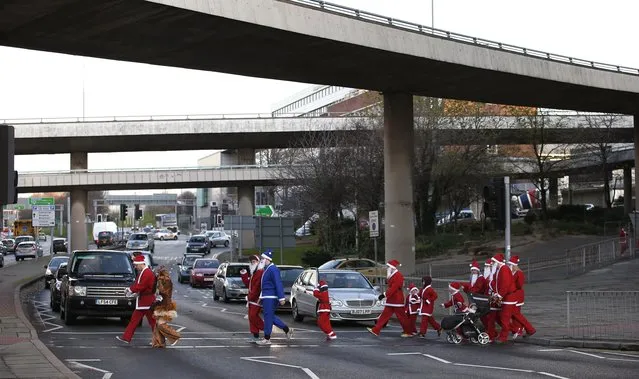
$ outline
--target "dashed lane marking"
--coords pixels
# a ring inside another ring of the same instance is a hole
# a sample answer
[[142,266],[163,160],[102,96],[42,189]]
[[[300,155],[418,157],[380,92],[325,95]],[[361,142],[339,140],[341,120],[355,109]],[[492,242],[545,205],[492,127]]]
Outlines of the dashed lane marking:
[[[544,352],[552,352],[563,351],[586,356],[599,359],[603,359],[607,360],[618,361],[632,362],[639,363],[639,355],[625,354],[621,353],[609,352],[599,352],[596,354],[581,351],[572,349],[540,349],[537,351]],[[597,355],[600,354],[608,354],[620,356],[629,357],[627,358],[618,358],[608,357],[601,355]],[[629,358],[635,358],[636,359],[627,359]]]
[[308,368],[303,367],[299,366],[269,361],[272,359],[278,359],[274,356],[264,356],[262,357],[241,357],[240,359],[244,360],[249,361],[260,363],[285,367],[292,368],[300,369],[306,373],[310,378],[315,379],[319,379],[319,377],[315,374]]

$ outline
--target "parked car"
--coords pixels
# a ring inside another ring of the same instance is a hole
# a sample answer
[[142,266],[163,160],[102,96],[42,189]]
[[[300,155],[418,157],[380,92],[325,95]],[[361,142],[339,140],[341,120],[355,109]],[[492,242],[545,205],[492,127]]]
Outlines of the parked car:
[[278,305],[278,310],[291,310],[291,290],[292,286],[295,281],[304,270],[303,266],[287,265],[277,265],[280,272],[280,275],[284,289],[285,299],[285,305]]
[[145,233],[133,233],[129,238],[126,244],[126,250],[135,250],[148,251],[154,253],[154,239],[149,237],[149,234]]
[[28,241],[19,243],[16,249],[15,254],[15,260],[18,261],[24,260],[26,258],[35,258],[42,255],[42,250],[39,246],[35,241]]
[[67,267],[68,263],[65,262],[60,264],[53,279],[49,282],[50,292],[50,306],[53,311],[58,312],[60,309],[60,290],[63,278],[67,273]]
[[375,284],[379,284],[378,281],[383,281],[386,275],[387,267],[384,265],[369,259],[361,258],[338,258],[327,262],[318,267],[320,270],[337,269],[351,270],[361,272],[370,281]]
[[39,232],[38,235],[38,240],[43,241],[47,241],[47,235],[45,233],[41,232]]
[[230,302],[230,300],[235,300],[244,299],[248,294],[248,289],[242,281],[240,272],[242,269],[249,270],[249,265],[245,263],[231,263],[227,262],[220,265],[215,276],[213,298],[217,301],[220,297],[225,302]]
[[17,246],[22,242],[24,242],[35,241],[35,240],[32,236],[28,235],[24,236],[19,236],[14,239],[15,248],[17,249]]
[[44,264],[45,272],[45,289],[49,287],[50,282],[54,277],[59,267],[63,263],[68,263],[68,257],[64,256],[59,257],[53,257],[46,266]]
[[383,310],[383,302],[378,300],[380,293],[379,287],[374,287],[360,272],[343,270],[330,270],[308,269],[303,272],[293,284],[291,297],[293,318],[300,323],[306,317],[317,317],[318,302],[312,293],[319,280],[324,280],[328,283],[331,306],[330,318],[334,321],[376,321]]
[[135,298],[125,296],[125,290],[134,283],[136,276],[132,261],[127,253],[123,251],[103,250],[75,250],[71,256],[67,268],[67,275],[63,278],[60,290],[61,318],[67,325],[72,324],[78,316],[99,317],[120,317],[122,321],[128,322],[135,308]]
[[4,243],[0,241],[0,256],[5,257],[3,256],[7,255],[7,248],[4,244]]
[[154,239],[163,241],[166,240],[177,240],[178,238],[177,234],[176,234],[171,231],[167,229],[161,229],[163,230],[159,230],[154,233]]
[[11,253],[15,252],[16,245],[14,239],[3,239],[2,242],[2,244],[6,247],[7,251],[7,253]]
[[191,270],[196,259],[203,257],[198,254],[184,254],[182,261],[178,266],[178,282],[181,283],[190,282]]
[[63,253],[67,253],[68,251],[68,246],[67,242],[65,238],[54,238],[51,243],[50,248],[50,253],[52,254],[56,254],[59,252]]
[[186,246],[186,250],[185,254],[197,254],[206,255],[210,253],[211,249],[210,244],[207,239],[206,235],[195,235],[190,237],[188,241]]
[[217,259],[207,258],[199,258],[194,261],[193,266],[191,270],[190,277],[190,284],[192,288],[197,286],[204,287],[213,287],[214,278],[220,264]]
[[208,238],[209,236],[209,240],[212,248],[220,245],[227,247],[230,245],[231,237],[223,231],[213,231],[209,234],[208,230],[207,233]]

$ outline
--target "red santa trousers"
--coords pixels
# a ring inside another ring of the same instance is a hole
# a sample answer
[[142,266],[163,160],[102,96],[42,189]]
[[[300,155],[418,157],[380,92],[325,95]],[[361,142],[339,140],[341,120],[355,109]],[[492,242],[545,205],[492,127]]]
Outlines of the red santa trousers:
[[332,328],[330,320],[330,313],[328,312],[319,312],[318,314],[317,323],[318,327],[326,334],[330,337],[335,336],[335,334]]
[[381,330],[390,319],[394,313],[397,317],[403,330],[405,334],[409,334],[412,332],[408,326],[408,320],[403,306],[397,307],[385,306],[381,314],[372,330],[376,334],[380,334]]
[[251,334],[259,334],[260,330],[264,330],[264,324],[263,320],[260,315],[261,307],[253,304],[248,303],[248,318],[250,330]]
[[481,320],[485,328],[486,333],[488,334],[490,339],[493,340],[496,338],[497,334],[495,325],[496,323],[497,315],[498,311],[490,311],[490,312],[485,315],[486,316],[481,317]]
[[526,333],[530,335],[534,334],[536,330],[535,329],[521,312],[521,306],[515,306],[512,316],[511,325],[511,332],[516,333],[521,328],[525,329]]
[[431,316],[423,315],[421,320],[420,329],[420,334],[426,334],[428,327],[429,323],[435,330],[439,330],[442,328],[441,327],[437,322],[433,316]]
[[501,328],[498,338],[500,341],[505,342],[508,340],[508,335],[510,331],[510,323],[512,318],[515,311],[516,305],[512,304],[506,304],[502,303],[501,310],[497,312],[497,318]]
[[416,323],[417,321],[417,314],[406,314],[407,322],[408,325],[407,325],[410,330],[411,333],[417,333]]
[[130,342],[134,334],[137,327],[142,320],[145,316],[152,330],[155,328],[156,321],[153,317],[153,311],[149,309],[150,310],[135,310],[132,315],[130,320],[125,330],[122,338],[126,341]]

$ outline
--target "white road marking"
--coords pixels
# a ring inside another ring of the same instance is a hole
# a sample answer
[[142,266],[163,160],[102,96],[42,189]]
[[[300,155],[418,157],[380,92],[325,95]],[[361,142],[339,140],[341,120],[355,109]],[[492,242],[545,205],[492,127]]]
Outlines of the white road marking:
[[570,379],[568,378],[557,375],[545,372],[538,372],[538,374],[539,374],[555,378],[560,379]]
[[619,358],[605,358],[608,360],[617,361],[634,362],[639,362],[639,360],[635,359]]
[[436,360],[443,363],[450,364],[451,362],[428,354],[423,354],[423,356]]
[[536,351],[543,352],[550,352],[563,351],[566,349],[539,349]]
[[277,357],[271,356],[265,356],[263,357],[241,357],[240,359],[259,363],[263,363],[271,365],[281,366],[290,368],[294,368],[303,370],[310,378],[314,379],[318,379],[320,378],[309,369],[301,366],[285,364],[283,363],[273,362],[263,359],[277,359]]
[[506,368],[508,367],[491,366],[481,365],[471,364],[457,363],[453,363],[453,365],[458,366],[470,367],[483,368],[499,370],[513,371],[518,372],[534,373],[536,371],[524,369]]
[[203,307],[213,309],[218,309],[223,313],[239,315],[244,316],[246,315],[246,312],[239,313],[239,312],[228,311],[228,309],[223,307],[211,306],[210,307],[207,303],[203,303],[202,306]]
[[423,353],[413,352],[408,352],[404,353],[387,353],[387,355],[392,356],[409,355],[420,355]]
[[67,359],[65,360],[74,366],[83,368],[99,372],[104,374],[101,379],[110,379],[113,373],[96,367],[90,366],[79,362],[89,362],[87,361],[94,362],[98,362],[101,360],[99,359],[94,360],[80,359]]
[[607,354],[622,356],[631,357],[635,358],[639,358],[639,355],[635,354],[630,354],[614,352],[602,352],[600,353]]
[[54,331],[64,327],[60,325],[49,321],[56,320],[59,318],[57,316],[52,314],[52,310],[50,308],[49,303],[41,301],[34,300],[33,303],[37,313],[35,313],[44,327],[51,326],[51,327],[42,331],[42,333],[46,333]]
[[606,359],[605,357],[589,353],[583,352],[576,350],[568,349],[570,350],[565,350],[567,351],[574,352],[572,353],[580,354],[596,358],[602,359]]

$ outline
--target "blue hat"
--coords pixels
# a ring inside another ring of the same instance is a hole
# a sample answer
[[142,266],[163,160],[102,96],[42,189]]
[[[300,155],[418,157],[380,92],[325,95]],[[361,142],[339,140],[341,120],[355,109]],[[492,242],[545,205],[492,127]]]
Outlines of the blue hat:
[[271,261],[273,260],[272,254],[273,255],[272,251],[269,249],[261,254],[261,258],[267,259]]

